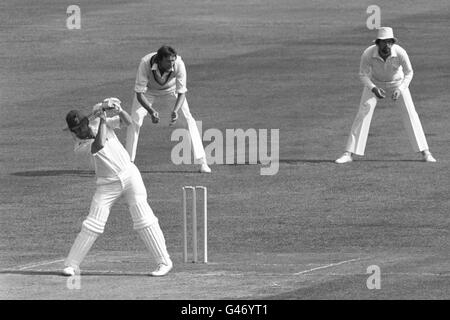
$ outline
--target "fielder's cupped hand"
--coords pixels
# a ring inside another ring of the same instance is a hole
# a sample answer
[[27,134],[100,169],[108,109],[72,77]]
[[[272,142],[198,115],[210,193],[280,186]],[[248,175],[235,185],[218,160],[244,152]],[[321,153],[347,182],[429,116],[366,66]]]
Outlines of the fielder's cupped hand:
[[160,120],[159,115],[159,113],[155,111],[155,113],[154,111],[151,115],[152,122],[156,124],[157,122],[158,124]]
[[392,99],[394,100],[398,100],[401,95],[401,90],[399,89],[395,89],[392,95]]
[[386,97],[386,93],[382,88],[374,87],[372,90],[372,91],[375,95],[377,98],[382,99]]

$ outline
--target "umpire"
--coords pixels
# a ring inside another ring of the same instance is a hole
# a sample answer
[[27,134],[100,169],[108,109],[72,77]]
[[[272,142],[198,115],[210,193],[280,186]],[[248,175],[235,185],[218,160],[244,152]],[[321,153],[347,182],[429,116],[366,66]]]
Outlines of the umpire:
[[409,85],[413,77],[413,71],[407,52],[397,44],[397,40],[394,36],[392,28],[383,27],[378,29],[377,37],[374,44],[365,50],[361,58],[359,75],[364,87],[358,111],[351,128],[346,147],[346,152],[334,162],[341,164],[351,162],[353,154],[364,156],[370,125],[374,110],[378,101],[390,97],[401,110],[404,125],[410,142],[415,152],[421,152],[424,162],[436,162],[429,149],[419,117],[416,111],[410,94]]

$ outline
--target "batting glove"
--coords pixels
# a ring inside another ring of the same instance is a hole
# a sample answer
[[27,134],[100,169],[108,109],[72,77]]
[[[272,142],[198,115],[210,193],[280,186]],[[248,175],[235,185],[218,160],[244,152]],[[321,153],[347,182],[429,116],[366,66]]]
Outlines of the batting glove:
[[120,113],[122,111],[121,102],[118,98],[110,97],[112,98],[107,98],[103,100],[103,110],[108,111],[106,110],[111,110],[116,114]]

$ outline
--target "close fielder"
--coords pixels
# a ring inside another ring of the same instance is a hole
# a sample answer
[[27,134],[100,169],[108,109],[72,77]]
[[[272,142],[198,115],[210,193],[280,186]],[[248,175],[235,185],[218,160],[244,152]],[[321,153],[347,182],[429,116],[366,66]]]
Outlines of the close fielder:
[[[127,201],[133,222],[133,226],[158,264],[158,268],[149,274],[153,276],[164,276],[171,270],[173,265],[166,248],[165,240],[157,219],[147,201],[147,192],[140,173],[136,166],[131,161],[127,152],[118,139],[114,131],[121,126],[128,126],[132,121],[130,115],[120,107],[120,100],[113,98],[105,99],[104,104],[98,104],[94,106],[97,118],[89,117],[77,110],[70,111],[66,117],[68,128],[76,139],[75,152],[88,152],[92,155],[95,169],[97,188],[91,202],[89,214],[82,224],[81,232],[77,236],[65,261],[64,275],[71,276],[80,273],[80,265],[99,235],[103,233],[112,205],[123,195]],[[113,110],[113,117],[107,117],[105,110]]]
[[143,57],[140,62],[137,73],[135,83],[135,92],[133,100],[131,113],[132,123],[127,129],[126,148],[132,161],[134,162],[136,153],[140,128],[143,124],[144,118],[149,114],[154,124],[160,121],[159,114],[155,108],[160,108],[165,111],[172,109],[171,116],[171,124],[175,123],[179,117],[178,112],[182,115],[181,119],[185,127],[187,127],[191,140],[194,157],[200,164],[200,173],[211,173],[211,169],[208,165],[199,130],[195,120],[190,111],[186,96],[187,89],[186,84],[187,78],[185,65],[182,59],[172,47],[168,46],[162,46],[157,52],[153,52]]

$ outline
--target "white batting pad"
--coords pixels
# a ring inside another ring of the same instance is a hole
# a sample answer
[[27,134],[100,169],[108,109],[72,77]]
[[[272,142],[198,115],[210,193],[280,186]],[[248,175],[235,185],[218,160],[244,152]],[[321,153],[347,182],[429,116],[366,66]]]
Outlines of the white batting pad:
[[159,221],[154,214],[147,201],[145,200],[136,203],[130,206],[130,212],[132,217],[133,223],[133,228],[136,230],[144,228],[149,226]]
[[87,218],[83,222],[83,226],[93,232],[100,234],[104,232],[104,228],[110,213],[110,207],[100,206],[94,201],[92,201],[89,214]]
[[69,266],[74,268],[78,268],[81,263],[84,259],[87,253],[88,253],[98,236],[98,234],[89,230],[82,226],[82,229],[75,240],[74,244],[72,246],[68,256],[65,261],[65,266]]
[[142,229],[137,230],[138,233],[145,244],[145,245],[154,258],[158,264],[163,263],[169,265],[171,260],[168,252],[167,251],[165,240],[161,229],[158,222],[156,222],[150,226]]

